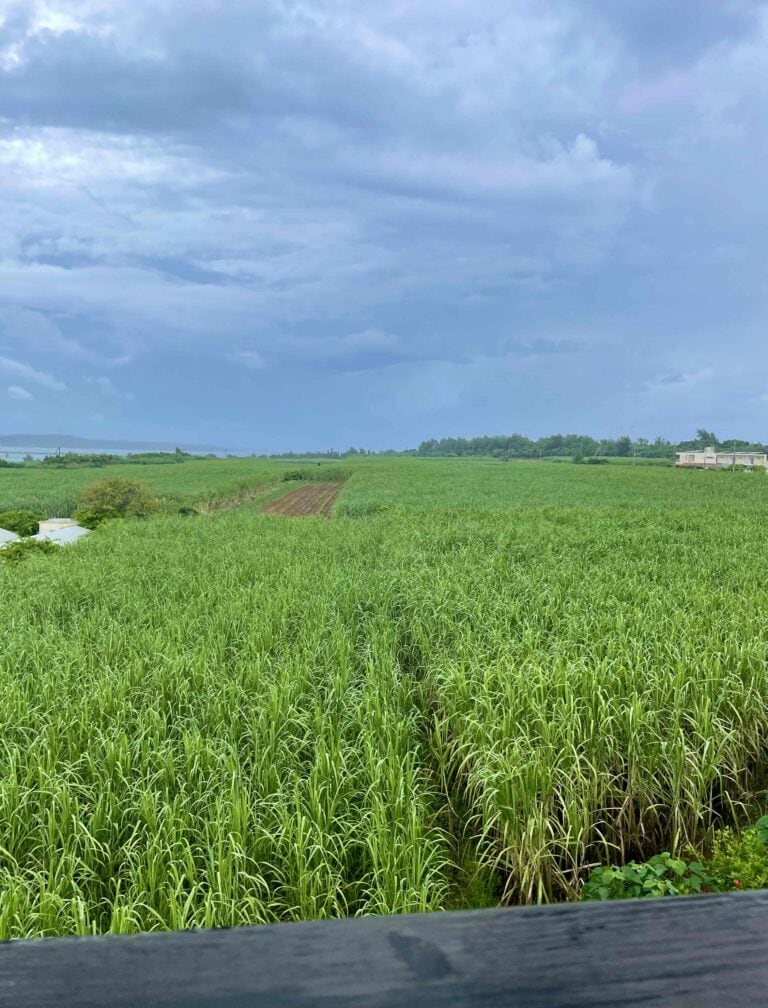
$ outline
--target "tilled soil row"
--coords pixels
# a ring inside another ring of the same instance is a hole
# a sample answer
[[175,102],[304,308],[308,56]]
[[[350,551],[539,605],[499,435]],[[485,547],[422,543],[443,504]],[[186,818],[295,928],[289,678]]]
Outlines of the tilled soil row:
[[342,483],[323,483],[317,482],[303,486],[268,504],[262,509],[262,513],[289,516],[330,516],[333,505],[342,487]]

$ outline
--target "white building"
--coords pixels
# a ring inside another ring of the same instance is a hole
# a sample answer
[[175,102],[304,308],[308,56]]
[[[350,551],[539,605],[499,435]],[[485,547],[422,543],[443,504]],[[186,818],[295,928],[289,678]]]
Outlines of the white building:
[[40,541],[45,540],[61,545],[70,544],[89,534],[89,530],[80,526],[73,519],[59,518],[52,518],[39,522],[39,532],[30,538]]
[[703,449],[681,452],[677,452],[676,466],[681,467],[710,468],[724,468],[733,464],[750,468],[757,466],[768,467],[768,454],[751,451],[716,451],[714,447],[709,446]]

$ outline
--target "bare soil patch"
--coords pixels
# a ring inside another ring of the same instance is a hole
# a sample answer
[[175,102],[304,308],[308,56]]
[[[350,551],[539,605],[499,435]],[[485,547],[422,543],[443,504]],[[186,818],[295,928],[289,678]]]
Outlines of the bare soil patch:
[[270,503],[262,509],[262,513],[289,516],[330,516],[333,505],[342,487],[342,483],[325,483],[318,482],[305,485]]

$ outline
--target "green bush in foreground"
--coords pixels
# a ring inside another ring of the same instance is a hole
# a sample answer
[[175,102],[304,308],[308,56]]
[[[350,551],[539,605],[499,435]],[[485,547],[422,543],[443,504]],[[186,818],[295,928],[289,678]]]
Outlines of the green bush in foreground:
[[583,890],[583,900],[602,900],[682,895],[706,892],[768,888],[768,815],[757,821],[756,826],[739,834],[729,827],[717,831],[711,857],[703,863],[696,861],[688,862],[673,857],[667,852],[655,856],[643,863],[632,861],[622,867],[602,866],[593,871]]
[[672,857],[667,851],[643,863],[632,861],[621,867],[601,867],[595,870],[584,887],[583,900],[603,900],[689,894],[712,890],[715,880],[703,865],[697,862],[688,862]]
[[51,542],[47,540],[25,539],[19,541],[10,543],[4,546],[0,551],[0,560],[6,563],[12,564],[16,564],[34,554],[45,554],[53,552],[59,548]]
[[38,524],[43,516],[30,510],[13,510],[0,513],[0,527],[23,537],[31,536],[38,532]]
[[712,855],[708,863],[710,869],[717,879],[719,890],[768,888],[768,816],[763,816],[754,827],[739,834],[729,827],[719,831],[715,839]]
[[74,513],[75,518],[82,526],[93,529],[105,520],[113,518],[138,517],[147,517],[159,510],[159,501],[143,483],[125,479],[109,479],[92,484],[81,495],[79,508]]

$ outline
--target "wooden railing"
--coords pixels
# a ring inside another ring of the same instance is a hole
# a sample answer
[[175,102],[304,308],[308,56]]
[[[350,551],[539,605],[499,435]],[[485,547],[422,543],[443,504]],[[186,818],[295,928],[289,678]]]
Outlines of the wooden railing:
[[741,894],[300,923],[228,930],[7,942],[0,945],[0,1004],[5,1008],[145,1008],[384,1008],[481,1008],[593,1008],[609,1006],[683,1006],[689,1008],[768,1005],[768,890]]

